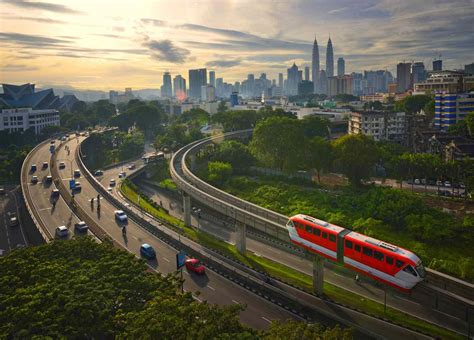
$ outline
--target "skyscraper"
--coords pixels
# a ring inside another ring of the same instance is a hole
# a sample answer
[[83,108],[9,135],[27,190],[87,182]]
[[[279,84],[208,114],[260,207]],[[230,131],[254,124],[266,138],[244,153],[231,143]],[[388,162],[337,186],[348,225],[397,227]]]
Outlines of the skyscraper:
[[320,67],[319,50],[316,38],[315,36],[314,45],[313,43],[312,62],[312,79],[314,87],[314,93],[319,93],[319,75]]
[[337,75],[339,76],[343,76],[345,73],[345,60],[341,57],[339,57],[337,63]]
[[310,68],[309,66],[305,66],[304,73],[304,80],[306,81],[310,81]]
[[329,37],[326,54],[326,77],[333,77],[334,75],[334,56],[332,42],[330,38],[331,37]]
[[189,96],[194,98],[196,99],[200,99],[201,97],[201,86],[207,84],[207,70],[208,69],[204,68],[203,69],[199,69],[189,70]]
[[278,86],[281,88],[283,88],[283,74],[281,73],[279,73],[278,78]]
[[320,81],[319,88],[319,94],[327,94],[327,79],[326,72],[323,70],[320,71],[319,80]]
[[414,62],[411,67],[412,79],[412,83],[416,83],[421,82],[425,80],[427,75],[425,69],[424,63],[422,62]]
[[442,60],[440,59],[438,59],[433,61],[433,71],[441,71],[442,69]]
[[215,80],[216,79],[215,76],[215,71],[210,71],[209,74],[209,84],[214,87],[216,87]]
[[403,93],[405,92],[412,87],[411,76],[411,63],[400,63],[398,64],[397,65],[397,92],[399,93]]
[[163,76],[163,84],[161,88],[161,96],[164,97],[170,97],[172,96],[172,92],[171,77],[169,72],[165,72]]
[[288,69],[287,70],[287,85],[286,94],[291,96],[292,95],[297,95],[298,93],[298,86],[300,75],[298,68],[295,63],[294,63],[292,67]]
[[177,75],[173,80],[173,94],[177,99],[183,101],[186,97],[186,81],[181,75]]

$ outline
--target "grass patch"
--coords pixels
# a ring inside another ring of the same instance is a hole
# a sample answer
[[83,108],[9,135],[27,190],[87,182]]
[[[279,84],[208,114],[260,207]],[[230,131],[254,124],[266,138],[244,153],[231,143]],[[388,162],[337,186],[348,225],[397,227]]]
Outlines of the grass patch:
[[[254,269],[264,271],[271,276],[309,292],[312,290],[312,277],[294,269],[260,256],[248,251],[245,255],[239,253],[235,246],[220,240],[214,236],[191,227],[186,227],[182,221],[166,213],[166,211],[160,207],[147,201],[141,197],[138,205],[138,197],[139,193],[134,184],[128,181],[124,181],[120,189],[123,195],[129,200],[141,208],[155,217],[167,222],[174,230],[182,233],[192,240],[206,247],[217,251],[231,257],[240,262]],[[454,339],[463,338],[448,330],[388,307],[384,314],[384,306],[377,302],[367,299],[326,282],[324,282],[324,290],[327,297],[339,303],[353,307],[372,315],[385,318],[397,323],[417,330],[422,332],[431,334],[444,339]]]

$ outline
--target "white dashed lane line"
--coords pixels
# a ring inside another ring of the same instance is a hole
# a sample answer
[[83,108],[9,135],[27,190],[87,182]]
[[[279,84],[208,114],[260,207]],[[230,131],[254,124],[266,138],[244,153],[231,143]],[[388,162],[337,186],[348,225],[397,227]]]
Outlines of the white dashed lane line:
[[232,298],[232,302],[236,304],[241,304],[239,302],[233,299]]
[[170,260],[164,257],[163,258],[164,260],[169,263],[170,261]]
[[207,285],[208,288],[214,291],[215,291],[215,288],[211,287],[213,286]]
[[268,322],[269,323],[273,322],[267,318],[262,316],[262,319]]

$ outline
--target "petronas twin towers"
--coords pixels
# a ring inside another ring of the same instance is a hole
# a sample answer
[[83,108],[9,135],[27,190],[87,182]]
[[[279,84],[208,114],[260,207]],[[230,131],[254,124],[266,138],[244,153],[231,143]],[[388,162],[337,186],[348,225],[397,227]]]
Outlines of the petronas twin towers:
[[326,81],[327,77],[334,77],[334,56],[332,42],[330,36],[327,44],[326,57],[326,71],[321,70],[320,74],[320,64],[319,49],[316,37],[313,45],[312,60],[312,78],[314,86],[314,93],[326,93]]

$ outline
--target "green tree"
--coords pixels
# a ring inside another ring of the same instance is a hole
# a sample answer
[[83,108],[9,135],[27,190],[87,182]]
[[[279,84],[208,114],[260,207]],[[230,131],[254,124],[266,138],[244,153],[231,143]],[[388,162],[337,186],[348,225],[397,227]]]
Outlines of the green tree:
[[258,115],[256,111],[252,110],[238,110],[236,111],[232,110],[218,113],[212,116],[212,121],[215,123],[221,123],[225,131],[232,131],[253,128],[258,120]]
[[402,111],[410,114],[414,114],[425,108],[426,105],[432,101],[432,97],[431,96],[423,95],[415,95],[413,96],[408,96],[403,99],[403,100],[395,102],[395,111]]
[[379,101],[372,101],[368,102],[365,102],[363,106],[364,110],[382,110],[384,109],[383,104]]
[[301,137],[304,135],[302,124],[297,120],[284,117],[274,117],[260,121],[255,128],[250,146],[253,154],[264,164],[286,171],[291,171],[299,168],[304,150],[304,138]]
[[470,114],[469,112],[465,118],[466,126],[469,136],[474,137],[474,112],[470,112]]
[[232,140],[228,141],[225,141],[218,145],[218,149],[214,152],[212,156],[212,160],[218,161],[231,164],[233,169],[238,170],[244,170],[255,164],[255,160],[250,151],[248,147],[244,144],[237,141]]
[[232,166],[231,164],[217,161],[213,162],[209,162],[208,165],[208,180],[213,183],[220,184],[221,184],[225,181],[230,178],[233,172]]
[[306,116],[300,121],[303,126],[304,131],[304,135],[309,138],[312,138],[317,136],[329,138],[330,122],[328,119],[318,117],[316,116],[310,115]]
[[306,340],[319,339],[344,340],[353,338],[351,329],[342,329],[338,326],[331,328],[327,328],[317,323],[309,323],[299,322],[291,320],[284,323],[272,322],[268,330],[264,332],[263,339],[274,340]]
[[321,171],[329,169],[332,163],[332,158],[333,154],[332,145],[329,141],[321,137],[315,137],[307,142],[306,158],[307,166],[311,169],[315,169],[317,175],[318,183],[321,183],[320,177]]
[[225,102],[226,101],[220,101],[218,107],[217,111],[218,113],[222,113],[226,111],[227,111],[227,106]]
[[377,148],[374,142],[371,138],[364,135],[345,135],[334,142],[333,144],[335,152],[335,164],[347,177],[351,184],[358,186],[361,180],[369,178],[373,171],[376,162],[378,158],[377,152]]

